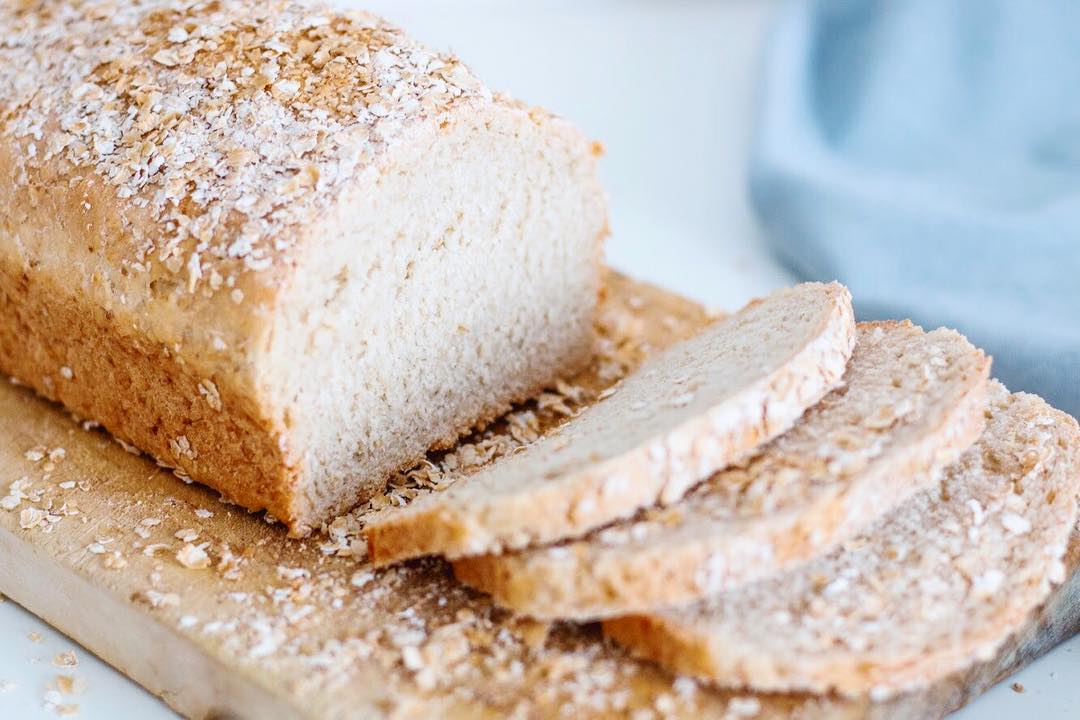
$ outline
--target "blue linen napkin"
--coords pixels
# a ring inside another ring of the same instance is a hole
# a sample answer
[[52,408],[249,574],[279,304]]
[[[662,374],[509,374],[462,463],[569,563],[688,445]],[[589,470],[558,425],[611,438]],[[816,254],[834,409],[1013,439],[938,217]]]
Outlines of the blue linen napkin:
[[994,356],[994,374],[1012,389],[1034,392],[1075,415],[1080,414],[1080,3],[1067,0],[794,0],[784,8],[769,46],[751,177],[751,198],[776,254],[798,275],[812,279],[839,279],[852,289],[860,319],[909,317],[926,327],[955,326]]

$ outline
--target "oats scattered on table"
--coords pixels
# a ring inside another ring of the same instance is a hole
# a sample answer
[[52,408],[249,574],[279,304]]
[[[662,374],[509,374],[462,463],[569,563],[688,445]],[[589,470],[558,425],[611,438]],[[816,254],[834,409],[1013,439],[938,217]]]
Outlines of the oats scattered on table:
[[73,650],[68,650],[55,656],[53,660],[53,665],[57,667],[76,667],[78,664],[77,656]]
[[66,675],[58,675],[55,679],[55,684],[56,688],[60,693],[68,695],[82,693],[87,689],[88,683],[82,678],[76,676]]

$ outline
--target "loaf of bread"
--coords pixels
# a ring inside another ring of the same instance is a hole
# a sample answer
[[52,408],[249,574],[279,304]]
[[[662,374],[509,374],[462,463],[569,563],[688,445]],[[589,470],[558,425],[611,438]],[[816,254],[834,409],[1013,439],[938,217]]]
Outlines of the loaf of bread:
[[939,479],[941,472],[974,443],[983,429],[990,360],[957,332],[941,329],[927,333],[908,322],[861,323],[857,343],[841,385],[803,415],[797,424],[746,462],[716,474],[690,491],[678,504],[647,509],[630,521],[617,523],[576,541],[509,554],[464,558],[453,565],[459,579],[490,594],[504,606],[535,617],[585,619],[614,616],[685,603],[765,577],[824,552]]
[[792,572],[715,597],[686,609],[608,621],[604,631],[641,654],[659,661],[672,670],[726,685],[771,692],[803,691],[883,698],[924,687],[992,658],[1065,578],[1064,557],[1076,522],[1080,487],[1080,433],[1075,420],[1032,395],[1011,394],[994,382],[985,435],[946,474],[941,485],[919,494],[842,548]]
[[604,198],[595,178],[596,148],[565,122],[487,90],[457,58],[434,53],[373,16],[290,2],[90,0],[78,3],[7,2],[0,5],[0,370],[247,508],[267,509],[299,533],[382,485],[387,475],[580,366],[590,357],[606,217]]
[[759,445],[783,433],[840,381],[855,343],[855,321],[849,292],[840,284],[807,283],[778,291],[656,355],[614,389],[614,393],[568,422],[559,432],[475,474],[460,478],[445,491],[421,497],[405,509],[394,508],[365,527],[372,558],[378,565],[436,552],[451,558],[525,547],[571,537],[631,515],[646,506],[677,501],[690,488],[713,472],[747,456]]

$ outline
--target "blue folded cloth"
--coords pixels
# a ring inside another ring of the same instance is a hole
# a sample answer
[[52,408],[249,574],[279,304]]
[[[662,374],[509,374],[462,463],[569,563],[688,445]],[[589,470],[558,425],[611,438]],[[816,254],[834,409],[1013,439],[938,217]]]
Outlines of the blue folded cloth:
[[1069,0],[862,0],[796,0],[785,7],[768,48],[759,130],[751,170],[751,196],[774,250],[797,275],[813,279],[839,279],[852,289],[860,319],[909,317],[928,328],[944,325],[958,328],[994,356],[994,374],[1014,390],[1035,392],[1075,415],[1080,413],[1080,3]]

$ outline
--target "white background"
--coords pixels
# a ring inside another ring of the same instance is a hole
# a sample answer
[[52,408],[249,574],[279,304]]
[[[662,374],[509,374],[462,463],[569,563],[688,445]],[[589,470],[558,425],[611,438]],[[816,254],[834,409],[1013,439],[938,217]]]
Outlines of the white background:
[[[490,85],[567,115],[608,148],[602,178],[611,195],[614,236],[608,244],[609,261],[624,271],[682,292],[714,306],[730,308],[791,280],[765,253],[745,195],[746,158],[752,132],[758,59],[776,0],[581,0],[518,2],[491,0],[369,0],[359,3],[392,19],[434,45],[460,53]],[[81,661],[73,673],[89,682],[87,692],[69,699],[81,706],[80,718],[95,720],[172,718],[172,712],[146,693],[10,602],[0,604],[0,718],[53,718],[42,698],[59,671],[50,664],[57,653],[75,648]],[[1021,695],[1002,685],[956,716],[964,720],[1009,720],[1025,715],[1047,720],[1077,718],[1080,712],[1080,637],[1075,639],[1015,678],[1027,688]],[[44,639],[33,643],[29,634],[38,632]]]

